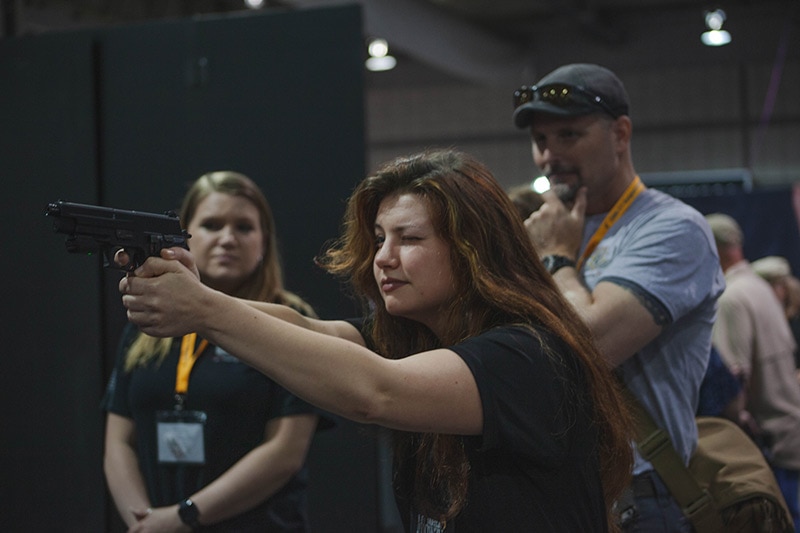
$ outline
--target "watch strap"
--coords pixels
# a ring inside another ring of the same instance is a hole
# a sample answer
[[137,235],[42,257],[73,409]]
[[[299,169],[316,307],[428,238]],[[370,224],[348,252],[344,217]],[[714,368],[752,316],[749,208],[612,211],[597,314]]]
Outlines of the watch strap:
[[576,267],[576,262],[572,259],[568,257],[560,255],[553,254],[542,257],[543,264],[551,275],[556,273],[560,269],[564,267]]
[[192,500],[188,498],[179,503],[178,513],[182,522],[188,526],[194,531],[199,530],[201,526],[199,522],[200,511],[199,510]]

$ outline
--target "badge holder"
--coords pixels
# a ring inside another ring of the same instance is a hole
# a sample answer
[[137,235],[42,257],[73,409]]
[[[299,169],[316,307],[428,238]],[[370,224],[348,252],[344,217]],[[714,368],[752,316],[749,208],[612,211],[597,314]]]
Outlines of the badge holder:
[[177,403],[173,411],[157,411],[156,416],[158,452],[158,462],[164,464],[184,464],[201,465],[205,463],[204,429],[207,417],[204,411],[183,410],[183,395],[176,394]]
[[175,395],[176,404],[172,411],[156,411],[156,420],[158,461],[162,464],[189,465],[205,465],[205,454],[204,431],[207,416],[205,412],[185,409],[188,387],[189,375],[196,360],[208,344],[207,340],[203,340],[195,351],[196,334],[192,333],[184,336],[181,348],[181,355],[177,369]]

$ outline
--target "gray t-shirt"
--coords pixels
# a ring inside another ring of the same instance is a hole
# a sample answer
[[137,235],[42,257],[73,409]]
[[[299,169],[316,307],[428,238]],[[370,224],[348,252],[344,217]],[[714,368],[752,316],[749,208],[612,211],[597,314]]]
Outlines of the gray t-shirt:
[[[700,386],[708,361],[717,300],[724,288],[724,280],[712,234],[703,216],[693,208],[674,198],[654,189],[647,189],[641,193],[627,211],[611,228],[580,271],[587,286],[591,291],[599,282],[611,282],[625,287],[637,294],[664,329],[657,337],[619,367],[625,383],[650,413],[657,424],[668,432],[676,449],[687,463],[696,446],[697,432],[694,420]],[[582,250],[606,215],[587,216]],[[653,468],[636,453],[634,475]]]

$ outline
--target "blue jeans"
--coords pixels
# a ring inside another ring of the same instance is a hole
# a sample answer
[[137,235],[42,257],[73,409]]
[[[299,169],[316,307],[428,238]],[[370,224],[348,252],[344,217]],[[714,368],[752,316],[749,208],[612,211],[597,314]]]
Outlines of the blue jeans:
[[621,524],[623,533],[692,533],[693,529],[688,519],[683,513],[679,505],[673,498],[657,473],[652,470],[636,476],[632,484],[634,509],[629,513],[629,518]]
[[798,490],[800,477],[800,472],[773,466],[772,468],[777,481],[793,519],[794,523],[795,532],[800,533],[800,491]]

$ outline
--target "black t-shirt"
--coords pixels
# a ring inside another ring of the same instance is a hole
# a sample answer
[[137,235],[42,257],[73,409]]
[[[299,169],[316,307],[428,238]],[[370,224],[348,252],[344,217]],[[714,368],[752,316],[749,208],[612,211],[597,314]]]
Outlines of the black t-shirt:
[[[190,496],[217,478],[250,451],[262,443],[267,422],[273,418],[306,413],[323,414],[322,428],[330,425],[327,415],[299,399],[262,374],[218,347],[209,345],[198,358],[191,371],[185,409],[205,412],[207,418],[204,429],[206,462],[203,466],[162,464],[158,460],[156,426],[156,411],[173,411],[177,363],[179,359],[181,339],[174,339],[171,351],[160,365],[154,361],[126,373],[123,366],[127,348],[138,332],[130,326],[126,331],[102,405],[105,410],[133,419],[136,425],[136,443],[139,463],[153,507],[172,505]],[[277,493],[257,507],[206,530],[211,531],[250,531],[269,532],[304,531],[306,527],[306,497],[307,473],[304,467]]]
[[[511,531],[533,531],[574,533],[607,532],[607,520],[599,469],[597,432],[591,418],[592,408],[582,365],[572,351],[552,336],[540,331],[542,342],[529,330],[521,327],[499,327],[451,347],[468,365],[477,383],[483,408],[484,426],[482,436],[464,438],[471,469],[468,502],[460,514],[443,529],[439,523],[417,517],[409,502],[398,494],[398,506],[407,531],[415,533],[445,531],[449,533]],[[549,356],[543,350],[543,344],[551,347]]]

